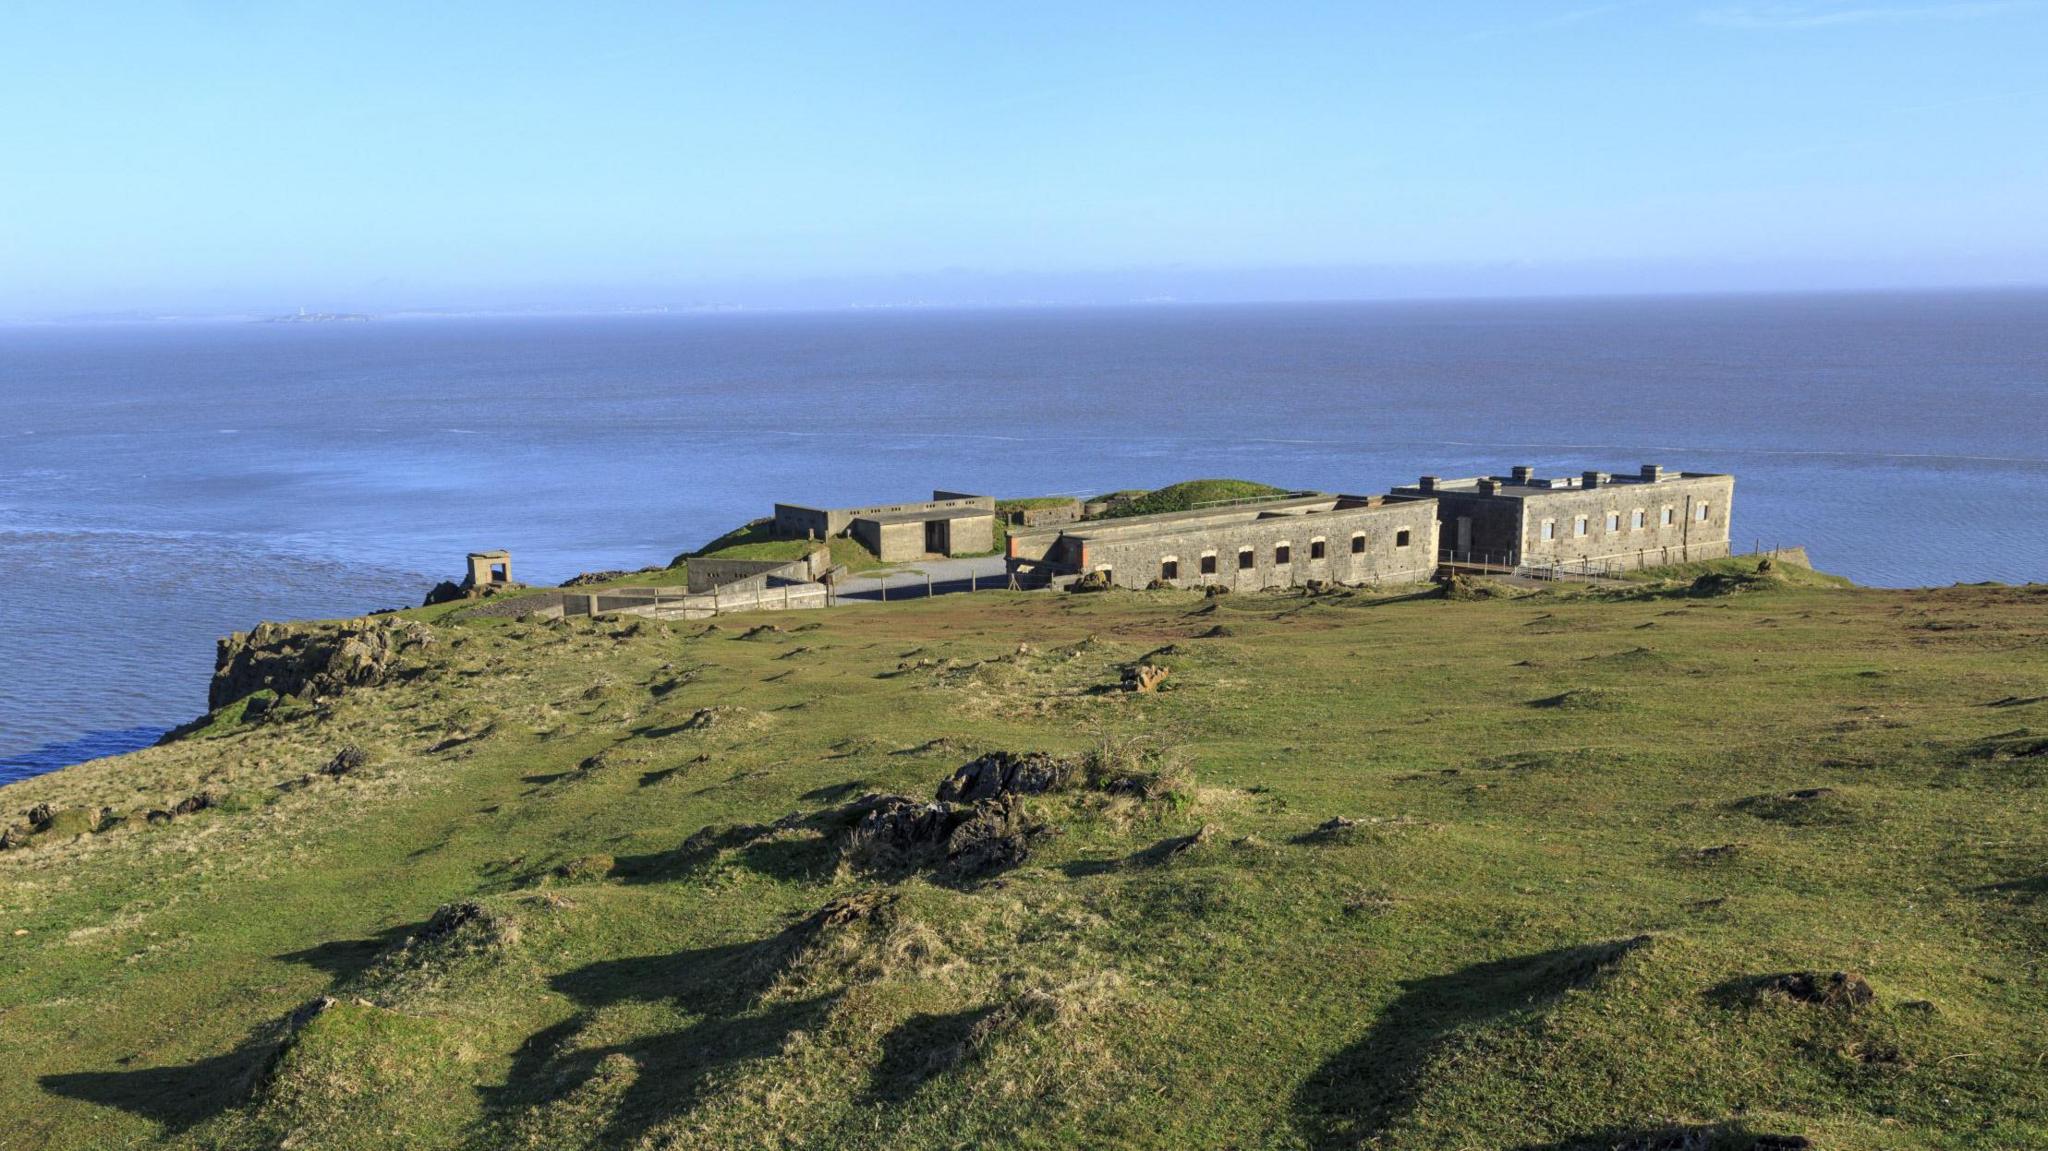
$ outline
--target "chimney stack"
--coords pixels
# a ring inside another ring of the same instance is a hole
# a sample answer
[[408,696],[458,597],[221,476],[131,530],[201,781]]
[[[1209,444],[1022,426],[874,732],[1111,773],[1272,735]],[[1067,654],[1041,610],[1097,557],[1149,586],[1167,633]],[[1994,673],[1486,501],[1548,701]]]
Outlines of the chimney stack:
[[1593,470],[1587,470],[1582,473],[1582,487],[1588,489],[1598,488],[1609,478],[1607,473]]
[[1436,491],[1438,483],[1438,477],[1434,475],[1422,475],[1417,486],[1424,491]]
[[1496,494],[1500,485],[1497,479],[1489,477],[1479,479],[1477,483],[1478,493],[1482,495],[1491,495]]
[[1511,479],[1518,484],[1526,484],[1531,482],[1534,477],[1533,467],[1524,465],[1516,465],[1511,470]]
[[1645,464],[1641,466],[1640,473],[1642,479],[1649,482],[1659,482],[1663,477],[1663,469],[1660,465],[1652,464]]

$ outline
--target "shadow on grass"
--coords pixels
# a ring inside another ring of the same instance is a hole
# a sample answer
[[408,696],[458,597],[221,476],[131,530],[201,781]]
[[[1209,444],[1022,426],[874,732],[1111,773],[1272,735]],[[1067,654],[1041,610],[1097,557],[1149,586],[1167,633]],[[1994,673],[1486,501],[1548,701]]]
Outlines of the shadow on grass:
[[1512,1151],[1612,1151],[1616,1148],[1628,1148],[1643,1151],[1798,1151],[1813,1145],[1799,1136],[1754,1133],[1740,1123],[1646,1127],[1617,1127],[1588,1132],[1553,1142],[1517,1145]]
[[391,927],[368,938],[333,940],[298,951],[281,954],[275,957],[282,961],[302,964],[325,972],[337,983],[346,983],[362,973],[378,956],[407,936],[420,930],[423,924],[409,924]]
[[[822,1026],[836,996],[764,1004],[760,998],[795,943],[789,931],[756,941],[594,963],[553,977],[550,985],[585,1010],[528,1038],[517,1051],[504,1086],[484,1089],[486,1107],[502,1121],[514,1120],[523,1110],[562,1097],[566,1088],[592,1079],[605,1059],[622,1054],[638,1067],[632,1083],[603,1117],[592,1117],[601,1127],[590,1145],[631,1146],[660,1124],[693,1111],[722,1078],[746,1064],[779,1055],[794,1033]],[[698,1020],[679,1030],[586,1048],[575,1046],[594,1009],[625,1002],[666,1003]]]
[[881,1043],[881,1054],[862,1098],[863,1105],[890,1105],[906,1100],[931,1079],[953,1068],[964,1058],[975,1027],[995,1009],[987,1006],[949,1013],[925,1013],[909,1017],[886,1034]]
[[37,1080],[42,1088],[52,1094],[126,1111],[161,1124],[171,1134],[179,1133],[243,1102],[277,1050],[275,1039],[260,1033],[253,1034],[228,1053],[185,1064],[126,1070],[48,1074]]
[[1422,1075],[1438,1048],[1460,1030],[1517,1020],[1548,1008],[1569,990],[1594,983],[1626,955],[1649,942],[1647,936],[1564,948],[1474,965],[1450,973],[1409,982],[1362,1039],[1329,1058],[1294,1095],[1295,1117],[1310,1146],[1320,1150],[1369,1146],[1414,1104]]

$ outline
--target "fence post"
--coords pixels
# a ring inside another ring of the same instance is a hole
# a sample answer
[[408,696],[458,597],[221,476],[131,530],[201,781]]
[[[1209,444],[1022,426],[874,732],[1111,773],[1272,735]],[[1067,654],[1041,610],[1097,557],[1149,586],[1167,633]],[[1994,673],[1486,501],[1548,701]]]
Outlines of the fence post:
[[927,598],[931,598],[933,594],[933,579],[928,570],[925,574],[926,582]]

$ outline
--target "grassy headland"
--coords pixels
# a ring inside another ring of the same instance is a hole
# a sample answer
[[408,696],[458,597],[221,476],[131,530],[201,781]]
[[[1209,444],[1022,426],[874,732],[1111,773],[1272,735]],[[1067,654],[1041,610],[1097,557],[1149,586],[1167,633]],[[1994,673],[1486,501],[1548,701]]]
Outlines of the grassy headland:
[[[47,803],[49,823],[0,860],[0,1147],[1134,1147],[1612,1148],[1674,1128],[1704,1147],[1797,1133],[1821,1148],[2013,1148],[2048,1143],[2048,791],[2048,587],[1880,591],[1720,565],[1623,590],[1245,596],[1001,593],[703,623],[404,620],[382,683],[222,716],[203,736],[0,788],[6,821]],[[866,793],[929,799],[949,775],[987,749],[1046,752],[1067,762],[1056,789],[976,806],[1010,854],[946,857],[860,837]],[[1170,669],[1162,691],[1119,689],[1142,662]],[[204,793],[203,809],[152,822],[146,813]]]

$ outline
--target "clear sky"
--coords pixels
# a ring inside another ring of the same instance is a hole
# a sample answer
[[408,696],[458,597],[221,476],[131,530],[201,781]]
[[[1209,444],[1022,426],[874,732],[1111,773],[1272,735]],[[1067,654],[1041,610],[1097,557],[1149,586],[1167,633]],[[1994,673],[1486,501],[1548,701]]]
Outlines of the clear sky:
[[0,316],[139,310],[862,303],[1254,298],[2048,282],[2048,3],[2041,0],[1556,0],[1225,4],[743,3],[0,2]]

